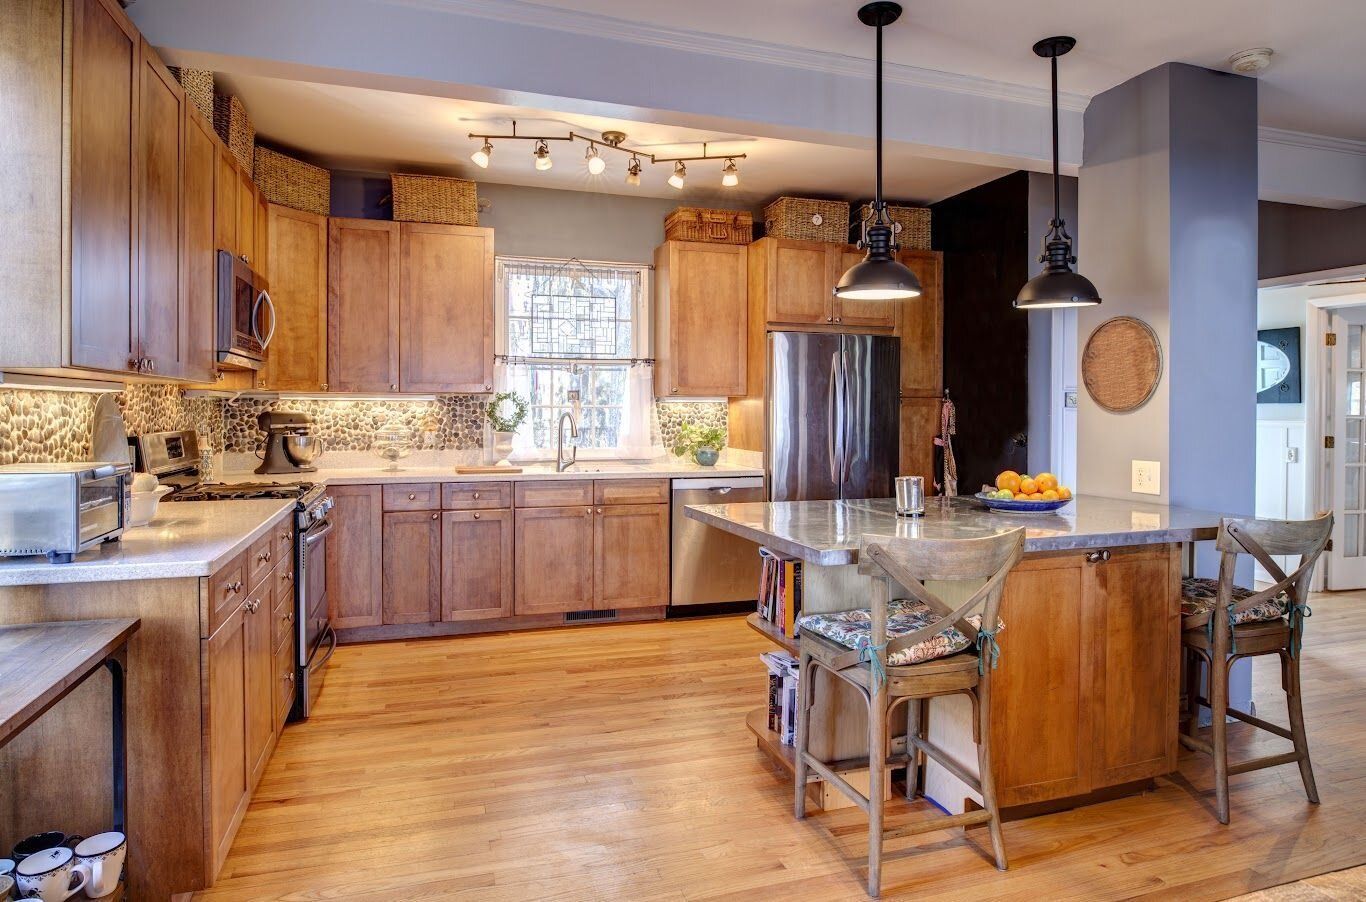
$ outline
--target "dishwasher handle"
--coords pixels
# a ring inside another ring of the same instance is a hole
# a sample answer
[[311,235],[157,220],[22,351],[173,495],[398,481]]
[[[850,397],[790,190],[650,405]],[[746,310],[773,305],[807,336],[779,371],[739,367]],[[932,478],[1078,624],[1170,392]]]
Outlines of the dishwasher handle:
[[744,489],[763,488],[765,479],[761,476],[741,476],[729,477],[720,476],[701,478],[678,478],[672,480],[671,488],[673,492],[700,490],[705,490],[713,494],[717,494],[717,490],[726,490],[722,494],[727,494],[733,489]]

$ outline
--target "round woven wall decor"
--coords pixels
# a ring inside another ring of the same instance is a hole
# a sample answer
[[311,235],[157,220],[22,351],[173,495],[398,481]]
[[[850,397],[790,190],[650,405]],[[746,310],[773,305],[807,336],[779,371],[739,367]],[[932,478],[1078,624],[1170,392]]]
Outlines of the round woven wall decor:
[[1102,409],[1117,413],[1130,412],[1142,406],[1153,394],[1160,380],[1162,368],[1162,352],[1157,336],[1147,324],[1133,317],[1123,316],[1110,319],[1098,326],[1088,338],[1081,360],[1081,373],[1085,387],[1092,398]]

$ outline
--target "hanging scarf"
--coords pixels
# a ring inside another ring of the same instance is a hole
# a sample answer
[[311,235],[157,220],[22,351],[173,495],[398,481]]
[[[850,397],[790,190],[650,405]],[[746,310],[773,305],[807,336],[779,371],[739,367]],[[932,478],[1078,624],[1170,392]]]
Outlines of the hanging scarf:
[[957,467],[952,447],[952,436],[956,434],[956,409],[946,392],[941,408],[941,424],[940,435],[935,439],[935,443],[942,451],[942,481],[937,486],[938,493],[944,496],[956,496],[958,479]]

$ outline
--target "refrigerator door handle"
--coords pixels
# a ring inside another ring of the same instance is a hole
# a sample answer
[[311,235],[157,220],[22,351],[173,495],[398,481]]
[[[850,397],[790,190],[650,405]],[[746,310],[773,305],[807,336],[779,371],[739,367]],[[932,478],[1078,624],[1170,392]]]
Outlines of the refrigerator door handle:
[[842,450],[842,418],[840,414],[840,402],[839,393],[843,389],[838,385],[839,363],[840,353],[832,354],[828,394],[827,417],[827,430],[831,480],[836,486],[838,492],[843,467],[840,454]]
[[850,399],[848,395],[850,383],[846,369],[849,355],[845,353],[840,355],[839,365],[840,373],[840,394],[839,398],[841,430],[841,470],[840,474],[841,494],[843,496],[843,486],[847,484],[853,455],[851,448],[854,443],[850,441],[847,433],[849,421],[848,409],[850,405]]

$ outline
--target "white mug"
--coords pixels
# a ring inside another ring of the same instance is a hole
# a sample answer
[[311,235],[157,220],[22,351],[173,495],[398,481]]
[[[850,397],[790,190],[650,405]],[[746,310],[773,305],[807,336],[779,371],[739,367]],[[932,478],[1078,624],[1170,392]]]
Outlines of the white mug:
[[74,862],[74,854],[70,848],[58,847],[32,854],[21,861],[16,869],[17,884],[22,898],[38,898],[45,902],[63,902],[85,887],[90,876],[88,868]]
[[95,835],[84,840],[75,847],[74,853],[79,866],[85,867],[90,875],[85,893],[92,898],[98,898],[112,893],[118,885],[126,856],[127,846],[125,834],[114,831]]

